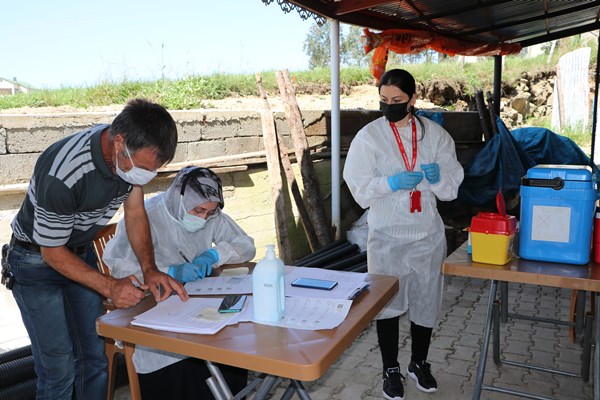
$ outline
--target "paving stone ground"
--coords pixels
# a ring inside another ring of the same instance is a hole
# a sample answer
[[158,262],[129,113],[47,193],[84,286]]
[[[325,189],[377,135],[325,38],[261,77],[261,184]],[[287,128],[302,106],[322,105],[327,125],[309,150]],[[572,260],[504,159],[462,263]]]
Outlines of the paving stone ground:
[[[455,400],[471,400],[488,299],[489,282],[480,280],[447,276],[439,324],[435,329],[429,356],[433,371],[439,383],[439,391],[433,394],[421,393],[409,379],[405,386],[405,400],[430,400],[434,399]],[[313,400],[369,400],[382,399],[381,388],[381,363],[374,324],[371,324],[321,379],[304,383]],[[572,372],[578,374],[580,370],[581,341],[571,342],[567,327],[523,320],[509,319],[501,328],[502,357],[514,361],[539,364]],[[493,363],[490,347],[486,370],[485,383],[506,386],[510,388],[557,399],[580,400],[593,398],[592,381],[585,383],[579,378],[562,376],[505,365],[497,366]],[[525,313],[548,318],[567,318],[570,310],[571,290],[525,285],[509,284],[509,313]],[[10,293],[1,286],[0,291],[0,306],[2,310],[0,321],[0,352],[27,345],[29,341],[20,319],[20,315]],[[405,369],[410,357],[409,322],[404,316],[401,320],[400,365]],[[483,391],[481,398],[493,400],[515,398],[502,393]],[[130,400],[129,389],[126,385],[118,388],[116,398],[120,400]],[[286,383],[281,380],[272,398],[279,398],[286,388]]]

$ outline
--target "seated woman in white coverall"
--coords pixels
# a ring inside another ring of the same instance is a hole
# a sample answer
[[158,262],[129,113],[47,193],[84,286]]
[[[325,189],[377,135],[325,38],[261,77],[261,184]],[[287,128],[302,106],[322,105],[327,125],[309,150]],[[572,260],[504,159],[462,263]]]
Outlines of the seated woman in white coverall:
[[[181,282],[190,282],[210,275],[212,268],[225,264],[241,263],[253,259],[256,251],[253,240],[227,215],[222,210],[224,206],[221,182],[218,176],[208,168],[186,167],[177,174],[167,191],[147,200],[145,205],[151,227],[156,263],[160,270],[168,273]],[[140,381],[142,399],[211,399],[212,395],[204,380],[210,375],[204,361],[137,345],[133,359]],[[127,238],[124,219],[118,223],[115,237],[108,242],[103,257],[114,277],[123,277],[133,274],[143,281],[139,265]],[[234,395],[245,386],[248,371],[228,366],[219,366]]]

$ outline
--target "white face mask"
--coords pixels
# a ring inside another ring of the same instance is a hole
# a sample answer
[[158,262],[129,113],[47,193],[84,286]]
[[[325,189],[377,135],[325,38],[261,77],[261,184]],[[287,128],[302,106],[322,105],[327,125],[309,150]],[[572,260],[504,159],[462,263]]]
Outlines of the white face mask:
[[183,217],[180,221],[182,225],[187,231],[192,232],[196,232],[201,230],[205,228],[206,220],[200,217],[187,213],[185,213]]
[[131,184],[138,185],[143,185],[147,183],[151,180],[157,175],[157,171],[149,171],[135,166],[134,164],[127,146],[125,148],[128,157],[132,165],[132,169],[127,172],[122,171],[119,167],[118,162],[118,154],[116,160],[116,172],[119,177],[125,181]]
[[179,220],[184,229],[185,229],[189,232],[196,232],[205,228],[206,220],[198,216],[190,214],[186,212],[183,206],[183,196],[180,196],[180,211],[183,212],[183,216]]

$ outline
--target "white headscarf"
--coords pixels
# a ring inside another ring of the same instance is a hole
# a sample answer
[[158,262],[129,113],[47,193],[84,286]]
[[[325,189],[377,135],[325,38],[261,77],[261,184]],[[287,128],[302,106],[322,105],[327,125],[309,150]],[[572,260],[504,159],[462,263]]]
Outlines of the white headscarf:
[[211,169],[192,166],[188,166],[180,170],[167,190],[164,199],[167,209],[172,216],[178,220],[182,217],[182,208],[187,213],[198,205],[213,201],[219,203],[219,209],[224,208],[224,203],[221,180]]

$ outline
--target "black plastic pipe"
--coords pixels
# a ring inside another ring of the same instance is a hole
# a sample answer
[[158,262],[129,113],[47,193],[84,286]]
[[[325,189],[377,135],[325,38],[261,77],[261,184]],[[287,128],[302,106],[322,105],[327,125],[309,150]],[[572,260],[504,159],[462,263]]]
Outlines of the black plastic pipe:
[[8,351],[1,354],[0,355],[0,364],[2,364],[10,361],[28,356],[32,354],[31,347],[30,345],[11,350]]
[[338,239],[330,244],[312,253],[307,255],[299,260],[293,265],[298,266],[302,266],[307,263],[325,253],[329,251],[345,244],[350,243],[345,239]]
[[[34,364],[33,355],[25,357],[0,364],[0,388],[8,387],[17,383],[31,378],[35,378],[36,376],[34,369]],[[1,395],[0,399],[4,399]]]
[[347,271],[359,264],[366,262],[367,258],[367,254],[366,251],[358,254],[327,265],[322,268],[333,270],[345,270]]
[[357,254],[359,249],[358,245],[348,243],[348,246],[344,246],[320,257],[302,266],[309,267],[323,267],[334,262],[353,255]]
[[33,378],[26,381],[23,381],[5,388],[0,388],[0,399],[5,400],[35,400],[36,396],[36,384],[37,378]]
[[350,272],[367,272],[368,267],[367,266],[367,262],[365,261],[366,262],[357,265],[346,271]]

